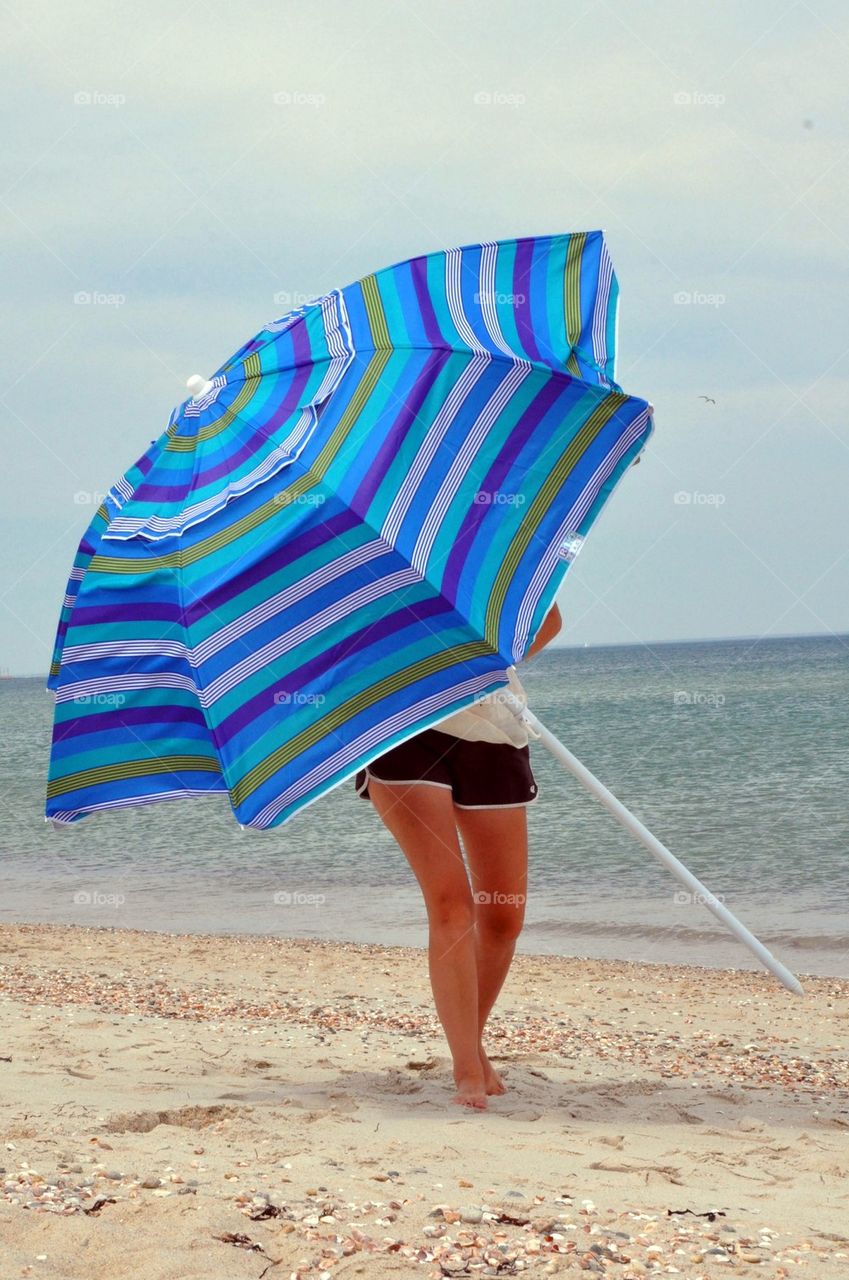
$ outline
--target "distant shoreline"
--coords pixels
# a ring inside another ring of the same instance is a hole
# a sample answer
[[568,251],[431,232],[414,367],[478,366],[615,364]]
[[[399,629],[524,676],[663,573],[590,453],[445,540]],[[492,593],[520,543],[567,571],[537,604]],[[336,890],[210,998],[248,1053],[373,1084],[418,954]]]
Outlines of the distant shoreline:
[[[833,632],[827,631],[815,633],[792,633],[766,636],[748,635],[713,637],[695,637],[663,640],[649,639],[633,643],[615,642],[591,642],[576,644],[553,644],[549,646],[549,652],[613,649],[640,649],[648,647],[676,647],[686,645],[713,644],[730,644],[750,641],[760,644],[791,640],[845,640],[849,643],[849,632]],[[0,680],[11,679],[47,680],[48,673],[0,673]]]

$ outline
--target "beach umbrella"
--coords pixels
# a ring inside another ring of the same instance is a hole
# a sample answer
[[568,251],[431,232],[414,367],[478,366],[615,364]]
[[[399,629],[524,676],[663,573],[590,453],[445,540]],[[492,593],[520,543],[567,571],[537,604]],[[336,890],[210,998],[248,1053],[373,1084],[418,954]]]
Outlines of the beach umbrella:
[[[189,378],[190,397],[173,410],[167,429],[109,491],[79,544],[62,605],[48,682],[56,700],[44,816],[60,828],[98,812],[178,798],[226,795],[241,826],[278,827],[388,749],[508,683],[508,667],[523,658],[593,522],[653,432],[652,406],[614,381],[619,290],[602,230],[468,245],[407,260],[308,302],[266,325],[212,375]],[[705,889],[533,715],[514,703],[551,751],[680,879]],[[799,985],[724,907],[720,917],[793,990]]]
[[603,231],[591,231],[463,246],[404,261],[316,299],[267,324],[208,378],[191,378],[192,396],[174,410],[166,430],[111,489],[82,538],[66,590],[48,683],[56,699],[45,814],[61,826],[95,813],[175,798],[226,795],[240,824],[258,829],[278,826],[384,752],[509,681],[507,668],[523,657],[596,516],[653,431],[651,405],[622,391],[613,375],[619,292]]

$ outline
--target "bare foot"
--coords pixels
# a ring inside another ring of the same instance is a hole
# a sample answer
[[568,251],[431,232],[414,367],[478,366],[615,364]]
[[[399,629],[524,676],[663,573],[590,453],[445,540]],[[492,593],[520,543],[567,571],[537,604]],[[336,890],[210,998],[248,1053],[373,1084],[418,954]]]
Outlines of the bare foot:
[[476,1109],[488,1109],[487,1090],[482,1072],[470,1074],[454,1076],[457,1092],[451,1100],[455,1103]]
[[487,1095],[499,1095],[506,1093],[506,1086],[503,1081],[490,1062],[484,1050],[480,1047],[479,1052],[484,1074],[484,1081]]

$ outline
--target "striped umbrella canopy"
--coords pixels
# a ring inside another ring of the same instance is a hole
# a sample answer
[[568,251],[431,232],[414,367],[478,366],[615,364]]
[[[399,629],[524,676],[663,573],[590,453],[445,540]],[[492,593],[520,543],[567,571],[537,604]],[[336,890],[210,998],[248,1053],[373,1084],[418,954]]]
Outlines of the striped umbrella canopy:
[[45,816],[66,825],[96,811],[225,792],[241,825],[259,828],[278,826],[388,749],[508,682],[508,667],[522,659],[594,519],[653,431],[652,405],[624,393],[613,378],[619,292],[603,232],[591,231],[469,245],[404,261],[323,296],[266,325],[173,413],[167,429],[112,488],[80,541],[60,618],[48,684],[56,697]]

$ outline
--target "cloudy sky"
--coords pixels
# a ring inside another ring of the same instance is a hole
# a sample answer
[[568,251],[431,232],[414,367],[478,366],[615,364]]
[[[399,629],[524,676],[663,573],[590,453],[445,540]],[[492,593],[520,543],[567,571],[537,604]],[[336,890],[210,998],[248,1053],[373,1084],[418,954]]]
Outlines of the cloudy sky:
[[415,254],[484,239],[604,228],[621,288],[618,382],[655,405],[656,432],[639,467],[631,468],[566,577],[559,599],[568,644],[849,631],[849,312],[846,306],[849,218],[846,64],[849,54],[849,12],[838,0],[616,3],[612,0],[412,0],[282,0],[244,5],[202,0],[182,5],[5,0],[0,11],[7,106],[16,123],[6,134],[0,210],[3,271],[3,500],[0,546],[0,674],[42,674],[47,670],[64,587],[77,544],[103,494],[164,429],[191,373],[212,371],[262,325],[298,301]]

